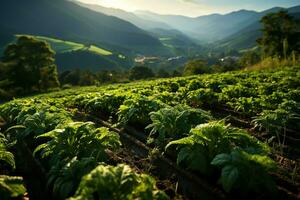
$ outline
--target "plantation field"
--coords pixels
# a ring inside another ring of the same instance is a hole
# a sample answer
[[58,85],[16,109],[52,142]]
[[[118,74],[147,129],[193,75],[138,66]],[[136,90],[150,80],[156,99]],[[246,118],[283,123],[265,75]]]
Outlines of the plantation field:
[[5,200],[11,197],[25,197],[41,199],[196,199],[300,199],[300,147],[300,66],[260,71],[240,71],[227,73],[145,81],[96,87],[82,87],[10,101],[0,106],[0,143],[1,159],[0,194]]
[[58,39],[51,38],[42,36],[31,36],[39,40],[42,40],[48,42],[54,51],[58,53],[63,53],[75,51],[80,51],[78,50],[91,52],[93,53],[104,56],[108,56],[113,54],[112,52],[98,47],[94,45],[87,46],[83,44],[69,41],[65,41]]

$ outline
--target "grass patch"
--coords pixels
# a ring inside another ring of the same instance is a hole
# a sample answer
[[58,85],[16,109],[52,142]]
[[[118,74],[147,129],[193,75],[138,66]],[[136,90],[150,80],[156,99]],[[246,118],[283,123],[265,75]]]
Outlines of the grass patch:
[[[69,52],[82,50],[83,51],[88,51],[99,55],[106,56],[112,55],[113,53],[109,51],[98,47],[94,45],[88,46],[84,45],[84,44],[58,39],[47,37],[42,36],[38,36],[28,35],[29,36],[36,38],[36,39],[45,41],[49,43],[53,50],[57,52],[58,53],[64,53]],[[23,35],[21,35],[16,35],[16,37],[19,37]]]

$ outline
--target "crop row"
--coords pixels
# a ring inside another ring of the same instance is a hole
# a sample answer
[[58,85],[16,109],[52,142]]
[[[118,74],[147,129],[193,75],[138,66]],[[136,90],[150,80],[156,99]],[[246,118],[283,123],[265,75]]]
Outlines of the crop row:
[[[69,197],[73,194],[83,195],[78,191],[85,191],[86,186],[82,183],[87,177],[87,171],[78,172],[79,178],[74,182],[65,180],[69,179],[70,171],[80,168],[91,170],[101,162],[106,163],[105,168],[109,163],[106,150],[117,151],[120,145],[116,134],[104,128],[96,129],[93,124],[85,122],[73,123],[74,114],[79,110],[102,118],[118,126],[123,127],[130,125],[142,130],[145,135],[141,136],[147,138],[147,145],[152,148],[152,153],[175,156],[178,165],[201,176],[214,183],[220,183],[225,192],[232,194],[236,196],[261,198],[270,197],[275,198],[277,194],[277,187],[269,172],[277,172],[276,163],[270,158],[272,150],[267,144],[251,136],[244,130],[235,128],[213,117],[210,113],[220,108],[236,111],[238,117],[252,121],[253,125],[266,130],[269,134],[269,138],[277,137],[279,145],[284,145],[285,141],[280,137],[282,133],[286,134],[286,129],[299,130],[300,75],[298,67],[264,71],[240,72],[159,80],[101,87],[78,88],[36,97],[32,99],[16,100],[1,106],[0,114],[5,124],[2,126],[9,140],[26,141],[35,153],[36,157],[42,162],[49,176],[49,185],[53,190],[53,194],[61,198]],[[155,188],[154,180],[146,187],[151,189],[153,199],[157,195],[165,196]],[[143,187],[138,184],[137,188]]]
[[[7,140],[17,149],[22,143],[26,143],[33,152],[33,156],[41,162],[44,169],[47,173],[47,187],[51,192],[52,197],[56,199],[132,199],[140,198],[143,199],[168,199],[165,193],[157,189],[155,181],[151,176],[144,174],[138,174],[128,166],[123,164],[119,164],[115,166],[111,163],[108,151],[119,151],[121,144],[118,134],[105,128],[96,128],[92,122],[74,122],[71,115],[65,110],[42,101],[34,100],[23,100],[25,101],[14,102],[1,107],[0,115],[3,122],[2,129],[5,133]],[[12,197],[19,197],[25,194],[25,190],[22,185],[14,186],[10,188],[5,185],[8,180],[5,179],[0,186],[1,194],[1,198],[8,199]],[[1,154],[1,158],[14,167],[13,154],[6,152],[6,154]],[[21,177],[10,181],[22,181]]]

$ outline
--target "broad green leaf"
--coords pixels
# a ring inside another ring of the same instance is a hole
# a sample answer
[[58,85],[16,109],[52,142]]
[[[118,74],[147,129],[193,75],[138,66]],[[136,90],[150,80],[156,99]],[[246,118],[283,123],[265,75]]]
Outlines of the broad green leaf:
[[237,168],[236,167],[231,165],[227,165],[222,169],[221,178],[221,180],[220,178],[223,187],[226,192],[230,192],[231,191],[239,176],[239,172]]
[[220,166],[224,165],[228,162],[230,162],[231,158],[231,156],[227,154],[220,154],[218,155],[212,160],[211,164],[213,165]]

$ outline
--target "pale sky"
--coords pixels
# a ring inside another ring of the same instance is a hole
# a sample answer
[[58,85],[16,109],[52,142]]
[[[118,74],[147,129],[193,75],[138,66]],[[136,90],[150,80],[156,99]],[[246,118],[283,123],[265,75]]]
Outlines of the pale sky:
[[119,8],[125,10],[129,11],[142,10],[146,10],[162,14],[171,14],[191,16],[197,16],[214,13],[226,13],[242,9],[253,10],[259,10],[259,11],[271,8],[276,6],[285,7],[290,7],[300,5],[300,0],[79,0],[86,3],[98,4],[107,7]]

